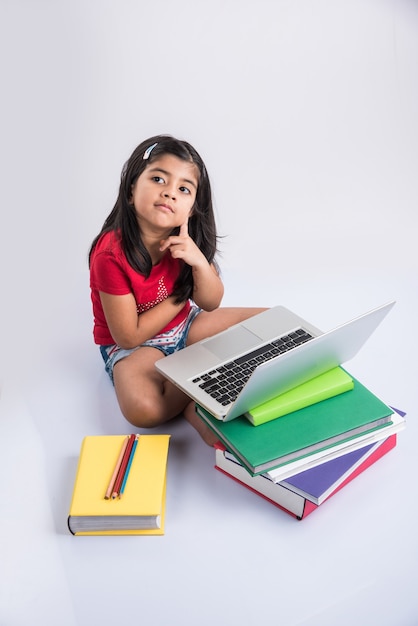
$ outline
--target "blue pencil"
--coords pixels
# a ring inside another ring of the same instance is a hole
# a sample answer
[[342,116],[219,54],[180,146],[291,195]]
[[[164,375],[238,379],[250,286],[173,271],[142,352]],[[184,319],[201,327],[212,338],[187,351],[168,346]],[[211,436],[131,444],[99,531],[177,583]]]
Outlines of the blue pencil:
[[131,466],[135,452],[138,441],[138,437],[137,435],[133,444],[131,452],[126,469],[122,484],[120,490],[119,497],[121,497],[124,491]]

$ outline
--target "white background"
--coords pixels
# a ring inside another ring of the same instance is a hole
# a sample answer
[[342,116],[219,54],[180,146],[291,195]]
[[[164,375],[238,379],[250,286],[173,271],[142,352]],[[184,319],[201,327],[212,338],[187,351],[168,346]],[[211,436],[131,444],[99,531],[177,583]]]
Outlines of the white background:
[[[418,625],[417,571],[417,382],[416,349],[418,163],[418,3],[411,0],[149,0],[0,0],[1,128],[1,346],[0,449],[0,626],[113,624],[127,619],[150,624],[322,626],[362,624],[404,626]],[[191,142],[203,156],[211,176],[222,249],[221,265],[226,288],[224,305],[285,305],[325,330],[393,298],[398,304],[347,369],[383,399],[408,412],[408,424],[395,450],[301,523],[214,471],[214,454],[187,424],[175,420],[160,431],[172,434],[169,459],[166,532],[164,537],[74,538],[65,528],[80,443],[85,434],[129,433],[92,340],[87,261],[88,246],[115,202],[122,165],[139,142],[156,133],[169,133]]]

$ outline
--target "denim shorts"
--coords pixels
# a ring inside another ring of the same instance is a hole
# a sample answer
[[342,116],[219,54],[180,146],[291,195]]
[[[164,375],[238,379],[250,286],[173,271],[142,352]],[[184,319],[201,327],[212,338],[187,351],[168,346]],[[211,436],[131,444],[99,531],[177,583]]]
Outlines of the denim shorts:
[[155,336],[141,345],[131,349],[124,349],[116,344],[106,345],[100,346],[100,351],[105,363],[105,369],[113,383],[113,370],[114,366],[117,362],[130,355],[141,347],[153,347],[163,352],[166,356],[184,348],[186,343],[191,324],[195,318],[202,310],[193,303],[187,317],[179,324],[170,330]]

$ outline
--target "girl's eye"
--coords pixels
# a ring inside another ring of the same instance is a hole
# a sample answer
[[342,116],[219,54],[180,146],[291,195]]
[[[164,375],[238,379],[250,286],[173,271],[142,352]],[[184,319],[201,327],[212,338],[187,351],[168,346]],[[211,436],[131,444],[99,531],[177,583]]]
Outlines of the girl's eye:
[[186,187],[182,187],[184,186],[180,187],[180,191],[183,193],[188,194],[190,194],[190,190]]
[[164,179],[162,177],[158,176],[153,176],[152,179],[154,182],[160,183],[160,184],[164,182]]

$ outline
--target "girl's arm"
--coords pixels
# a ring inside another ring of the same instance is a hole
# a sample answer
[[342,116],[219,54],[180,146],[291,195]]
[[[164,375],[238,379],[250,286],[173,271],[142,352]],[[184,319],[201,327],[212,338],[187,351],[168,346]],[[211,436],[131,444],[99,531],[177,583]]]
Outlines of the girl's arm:
[[154,336],[162,330],[182,309],[185,305],[185,303],[176,304],[172,295],[162,302],[157,304],[153,308],[138,315],[137,313],[136,302],[133,294],[121,295],[113,295],[102,292],[99,292],[102,305],[106,320],[111,334],[116,343],[121,347],[125,349],[135,348]]
[[224,290],[223,284],[213,264],[209,264],[204,255],[188,234],[188,228],[186,221],[180,228],[180,233],[176,236],[171,236],[161,243],[160,251],[169,249],[173,258],[179,258],[192,267],[194,283],[194,289],[192,297],[196,304],[204,310],[209,311],[216,309],[220,304],[223,296]]
[[204,257],[204,261],[201,265],[192,267],[194,286],[192,298],[199,307],[206,311],[210,311],[219,307],[224,293],[224,286],[214,265],[210,265]]

